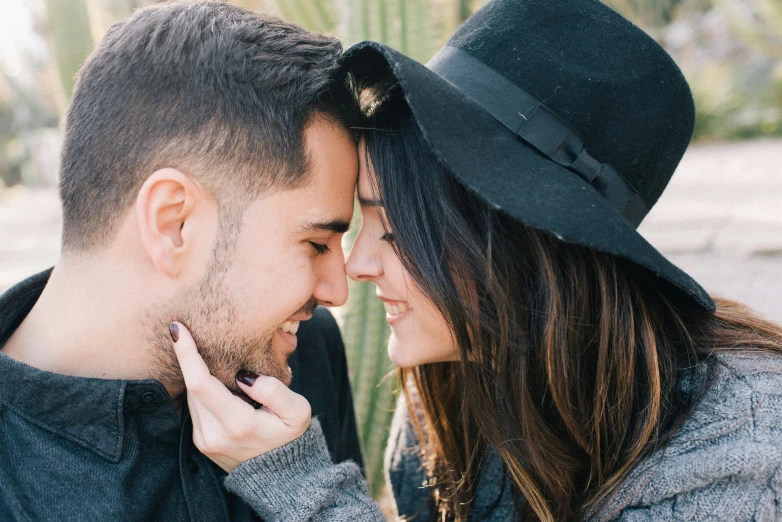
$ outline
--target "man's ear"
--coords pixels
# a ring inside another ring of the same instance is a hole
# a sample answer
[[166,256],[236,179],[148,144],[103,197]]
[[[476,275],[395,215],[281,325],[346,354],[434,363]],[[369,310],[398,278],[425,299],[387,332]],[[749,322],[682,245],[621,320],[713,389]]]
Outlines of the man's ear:
[[142,241],[149,256],[158,269],[169,277],[176,277],[180,272],[185,259],[185,253],[194,246],[184,243],[182,230],[187,220],[192,217],[197,201],[203,199],[203,193],[195,182],[181,171],[171,168],[165,168],[156,171],[144,182],[136,199],[136,216]]

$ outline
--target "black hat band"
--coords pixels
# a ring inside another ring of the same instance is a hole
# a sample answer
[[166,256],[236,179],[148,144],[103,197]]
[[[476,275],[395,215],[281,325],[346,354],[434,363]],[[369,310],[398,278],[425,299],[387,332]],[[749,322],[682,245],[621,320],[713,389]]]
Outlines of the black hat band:
[[445,79],[511,131],[552,161],[576,173],[594,188],[636,229],[648,212],[648,208],[637,193],[618,172],[609,165],[596,160],[585,150],[583,140],[577,132],[538,100],[499,73],[463,51],[446,45],[426,66]]

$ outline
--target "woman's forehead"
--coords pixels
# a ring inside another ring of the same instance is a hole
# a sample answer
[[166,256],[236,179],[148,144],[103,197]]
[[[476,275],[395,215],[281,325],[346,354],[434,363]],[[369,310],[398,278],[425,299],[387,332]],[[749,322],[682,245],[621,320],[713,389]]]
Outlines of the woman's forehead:
[[357,194],[360,204],[365,207],[374,206],[383,206],[382,201],[376,192],[377,183],[371,161],[368,156],[363,138],[359,145],[359,173],[357,187]]

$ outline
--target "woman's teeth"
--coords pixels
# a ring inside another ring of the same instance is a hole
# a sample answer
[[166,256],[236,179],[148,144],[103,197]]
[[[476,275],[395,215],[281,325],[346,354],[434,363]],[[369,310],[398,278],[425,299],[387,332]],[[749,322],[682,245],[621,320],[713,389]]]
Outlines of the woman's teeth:
[[282,324],[281,329],[285,332],[295,335],[299,329],[300,321],[287,321]]
[[391,304],[384,301],[384,305],[387,315],[398,315],[405,312],[409,309],[409,304],[405,303]]

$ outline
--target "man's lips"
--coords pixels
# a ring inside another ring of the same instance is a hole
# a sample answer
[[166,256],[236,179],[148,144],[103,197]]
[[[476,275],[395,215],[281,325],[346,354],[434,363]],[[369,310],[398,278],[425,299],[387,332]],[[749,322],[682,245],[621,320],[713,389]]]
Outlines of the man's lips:
[[306,321],[312,318],[313,314],[309,313],[298,313],[286,320],[275,332],[293,349],[291,351],[295,350],[297,346],[297,333],[301,321]]
[[314,314],[311,313],[307,314],[298,314],[298,313],[288,318],[286,321],[306,321],[312,318]]
[[297,346],[297,335],[291,333],[283,330],[282,328],[278,328],[276,332],[285,342],[291,346],[291,353]]

